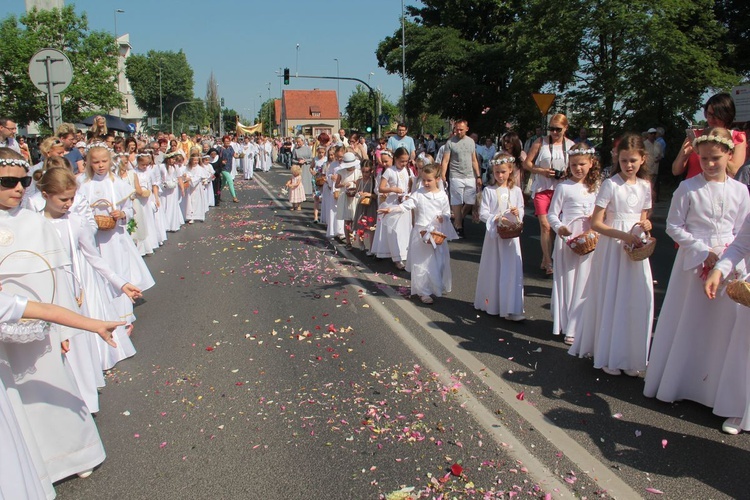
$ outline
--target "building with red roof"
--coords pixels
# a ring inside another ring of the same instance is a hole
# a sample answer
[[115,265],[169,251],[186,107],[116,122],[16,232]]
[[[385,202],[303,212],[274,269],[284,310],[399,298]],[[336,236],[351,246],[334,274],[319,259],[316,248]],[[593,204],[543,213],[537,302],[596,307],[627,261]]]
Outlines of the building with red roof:
[[317,137],[320,133],[325,132],[330,136],[341,128],[341,120],[336,91],[328,90],[314,89],[310,90],[284,90],[282,94],[280,118],[281,135],[285,136],[302,134],[308,137]]

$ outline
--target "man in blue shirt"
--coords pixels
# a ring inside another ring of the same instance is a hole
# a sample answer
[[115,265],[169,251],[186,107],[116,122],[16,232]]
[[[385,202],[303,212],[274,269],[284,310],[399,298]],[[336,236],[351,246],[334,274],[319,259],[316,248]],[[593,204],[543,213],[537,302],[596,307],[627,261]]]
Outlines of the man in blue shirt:
[[416,149],[414,141],[412,138],[406,135],[408,130],[407,126],[403,123],[399,123],[397,127],[397,135],[389,137],[386,148],[393,152],[400,147],[404,147],[409,153],[409,159],[414,161],[416,154]]
[[85,169],[83,156],[75,145],[77,141],[76,136],[77,131],[74,125],[70,123],[62,123],[58,128],[56,132],[57,137],[62,144],[65,150],[65,158],[68,159],[73,167],[73,173],[76,174],[83,173]]

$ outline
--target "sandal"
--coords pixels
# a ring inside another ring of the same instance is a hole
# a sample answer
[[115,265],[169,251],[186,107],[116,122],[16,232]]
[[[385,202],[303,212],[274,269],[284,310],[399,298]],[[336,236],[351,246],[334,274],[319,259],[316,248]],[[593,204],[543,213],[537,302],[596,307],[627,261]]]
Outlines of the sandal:
[[573,345],[575,338],[576,337],[570,336],[565,336],[564,339],[564,344],[569,345]]
[[545,273],[548,276],[553,274],[554,273],[553,266],[552,264],[549,264],[544,267]]
[[420,296],[420,299],[423,304],[433,304],[434,301],[433,300],[431,296],[427,295],[422,295],[424,296]]

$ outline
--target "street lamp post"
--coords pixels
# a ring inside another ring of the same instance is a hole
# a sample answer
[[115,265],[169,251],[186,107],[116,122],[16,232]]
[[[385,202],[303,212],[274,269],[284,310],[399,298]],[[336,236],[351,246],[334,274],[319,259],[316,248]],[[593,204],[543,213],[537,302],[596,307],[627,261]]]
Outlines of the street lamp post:
[[298,76],[298,71],[299,53],[300,45],[298,42],[296,45],[296,59],[295,72],[295,76]]
[[159,126],[160,124],[160,130],[163,122],[163,103],[162,82],[162,69],[160,64],[159,66],[159,83],[160,105],[160,121]]
[[[117,15],[126,12],[122,9],[114,9],[114,36],[117,48],[118,54],[117,88],[118,92],[122,97],[121,90],[121,86],[120,82],[121,78],[120,59],[120,46],[118,40],[117,19]],[[122,109],[121,104],[118,108],[118,116],[121,117],[122,115]]]
[[269,129],[267,134],[265,134],[269,137],[271,136],[273,128],[272,123],[272,114],[271,87],[271,82],[268,82],[267,87],[268,85],[268,94],[269,98],[268,105],[268,117]]
[[405,90],[406,83],[405,68],[405,19],[404,4],[404,0],[401,0],[402,18],[402,84],[402,119],[405,123],[406,119],[405,112],[406,105]]
[[181,105],[186,104],[198,102],[203,102],[203,100],[201,99],[193,99],[195,100],[183,101],[175,105],[171,113],[171,133],[174,134],[174,113],[177,108]]
[[339,115],[341,115],[340,100],[340,83],[339,60],[338,58],[334,58],[335,63],[336,61],[337,71],[337,105],[339,108]]

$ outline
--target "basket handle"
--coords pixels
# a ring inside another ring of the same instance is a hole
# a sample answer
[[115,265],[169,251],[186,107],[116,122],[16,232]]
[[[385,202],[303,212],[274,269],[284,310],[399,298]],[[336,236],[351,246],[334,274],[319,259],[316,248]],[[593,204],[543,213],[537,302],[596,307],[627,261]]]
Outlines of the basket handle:
[[98,207],[103,205],[104,206],[110,207],[114,210],[114,206],[109,200],[105,199],[100,199],[90,204],[90,207],[93,208]]
[[49,303],[54,303],[56,295],[56,276],[52,267],[48,260],[40,254],[31,250],[21,249],[9,253],[3,257],[0,261],[0,266],[11,256],[18,253],[28,253],[33,255],[37,257],[43,261],[46,265],[49,271],[52,278],[53,289],[52,290],[52,295]]
[[[591,217],[591,216],[582,215],[580,216],[575,218],[568,222],[565,226],[566,227],[570,230],[570,226],[575,222],[580,220],[581,221],[589,221],[590,223]],[[570,235],[564,238],[567,243],[569,241],[579,235],[573,234]],[[584,228],[582,232],[583,232],[587,231]],[[591,227],[587,228],[591,230]],[[573,233],[573,231],[570,232]]]

